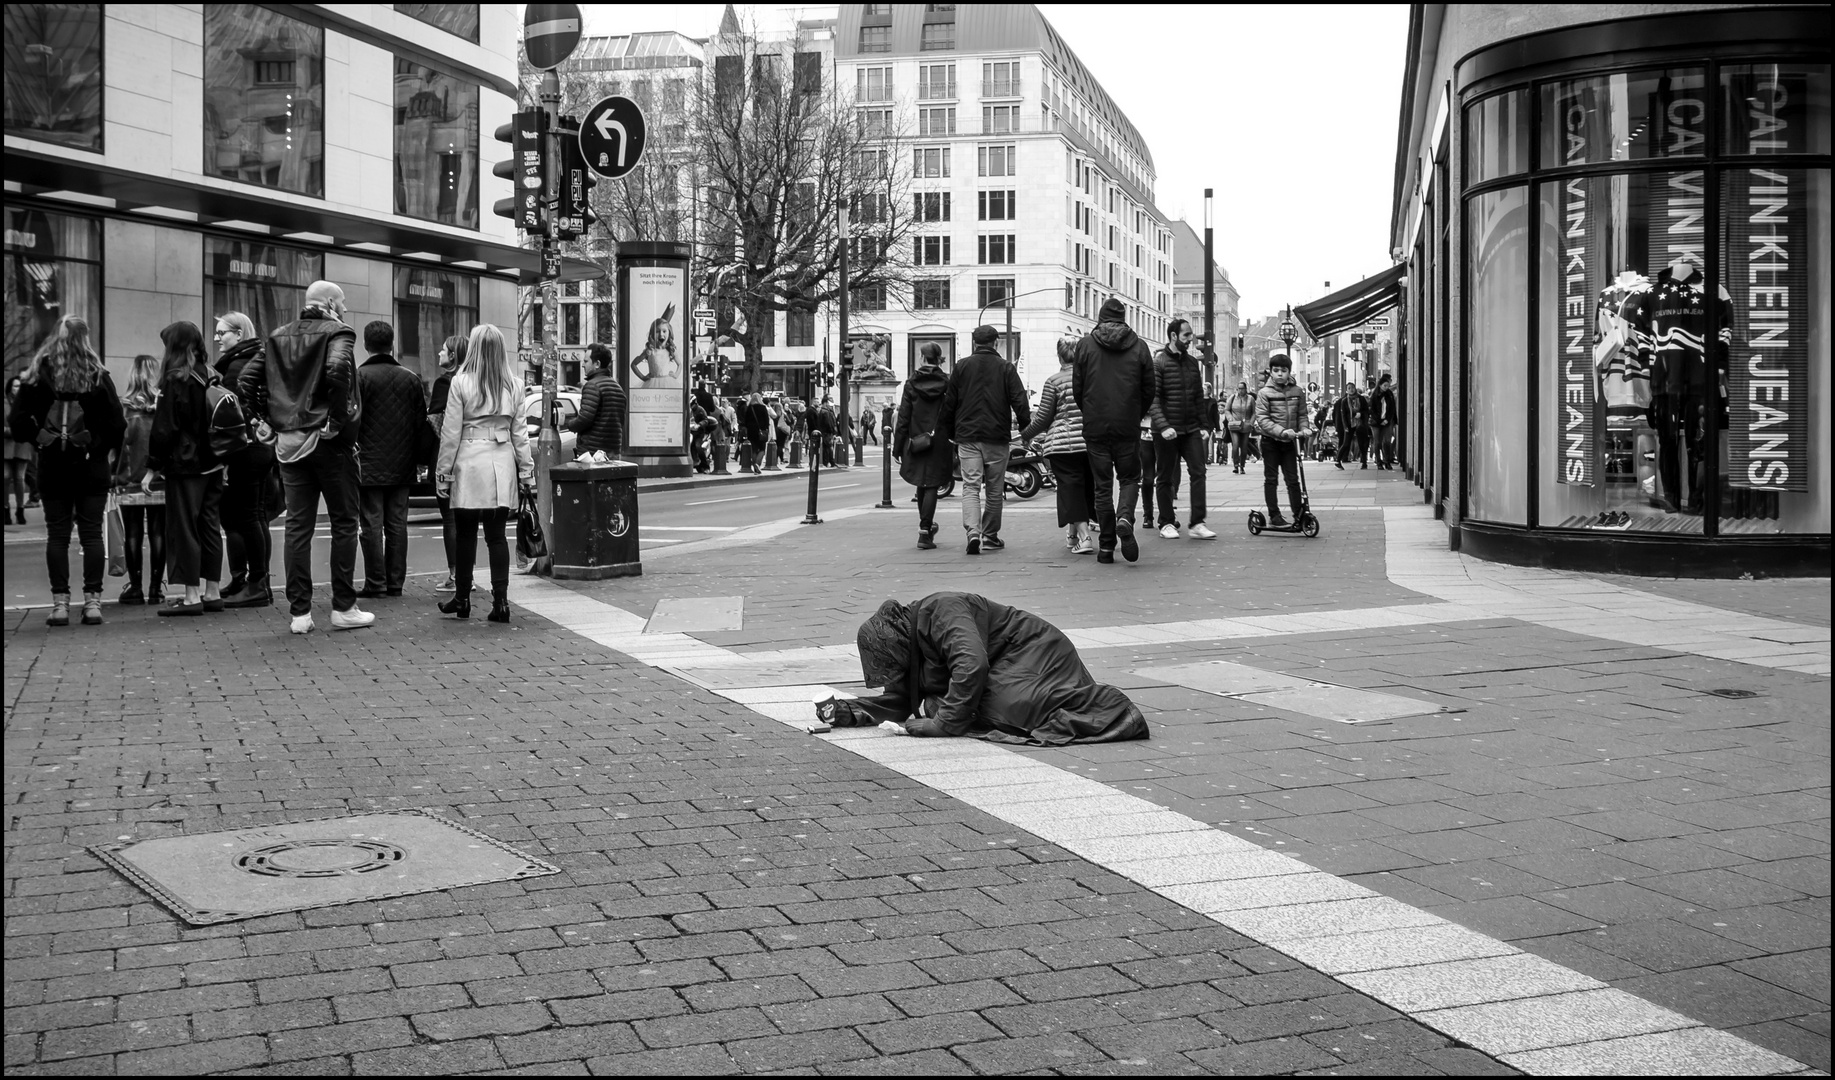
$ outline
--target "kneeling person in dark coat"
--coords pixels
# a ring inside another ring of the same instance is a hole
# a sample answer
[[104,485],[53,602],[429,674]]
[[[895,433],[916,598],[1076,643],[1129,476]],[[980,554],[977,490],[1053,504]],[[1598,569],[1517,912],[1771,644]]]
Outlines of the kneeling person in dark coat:
[[888,721],[904,724],[911,736],[969,735],[993,741],[1042,745],[1118,741],[1149,737],[1144,715],[1119,689],[1095,682],[1069,639],[1059,629],[1034,614],[965,592],[938,592],[908,605],[888,600],[861,627],[857,637],[865,684],[886,688],[881,694],[836,703],[834,726],[866,726]]

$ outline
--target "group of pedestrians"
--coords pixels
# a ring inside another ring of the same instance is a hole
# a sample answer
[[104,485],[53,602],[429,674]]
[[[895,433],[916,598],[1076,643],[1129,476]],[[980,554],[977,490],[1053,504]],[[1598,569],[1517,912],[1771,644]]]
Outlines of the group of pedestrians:
[[[159,332],[164,355],[137,355],[122,395],[95,349],[85,320],[63,317],[8,398],[7,436],[35,451],[45,510],[52,627],[68,625],[73,605],[68,551],[73,528],[81,547],[82,623],[102,623],[105,515],[118,507],[127,583],[119,603],[158,604],[161,617],[272,605],[270,522],[285,508],[284,576],[292,633],[314,630],[312,548],[322,500],[330,519],[331,627],[350,630],[375,623],[358,599],[402,596],[407,572],[409,490],[422,466],[431,467],[441,512],[447,565],[442,612],[468,618],[478,531],[483,530],[490,556],[493,621],[508,621],[509,555],[505,527],[512,508],[533,491],[534,462],[521,412],[523,385],[499,330],[487,323],[446,341],[439,351],[440,374],[431,387],[394,357],[394,328],[379,319],[363,327],[361,362],[341,287],[323,280],[308,286],[298,318],[262,336],[245,313],[227,312],[215,320],[215,363],[196,323],[177,321]],[[623,393],[609,373],[610,351],[601,346],[587,409],[575,420],[582,447],[616,450],[622,443]],[[359,548],[365,560],[361,588],[354,568]]]
[[1331,426],[1336,443],[1333,464],[1341,471],[1354,456],[1360,463],[1361,468],[1368,469],[1373,455],[1379,470],[1394,469],[1399,412],[1391,375],[1385,372],[1362,393],[1354,383],[1348,383],[1338,397],[1322,403],[1314,417],[1317,427]]

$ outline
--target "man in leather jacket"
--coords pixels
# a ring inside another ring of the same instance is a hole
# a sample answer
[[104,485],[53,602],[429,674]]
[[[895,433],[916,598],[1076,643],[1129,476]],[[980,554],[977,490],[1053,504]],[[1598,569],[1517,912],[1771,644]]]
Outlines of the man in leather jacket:
[[243,370],[237,387],[253,415],[267,419],[277,436],[276,450],[288,507],[284,557],[292,633],[313,631],[311,547],[320,497],[325,500],[331,523],[332,628],[351,629],[373,624],[375,615],[358,609],[353,581],[360,526],[359,473],[354,441],[361,416],[361,396],[354,365],[355,331],[343,321],[347,308],[341,287],[326,280],[309,285],[300,317],[270,334],[265,352],[251,360]]

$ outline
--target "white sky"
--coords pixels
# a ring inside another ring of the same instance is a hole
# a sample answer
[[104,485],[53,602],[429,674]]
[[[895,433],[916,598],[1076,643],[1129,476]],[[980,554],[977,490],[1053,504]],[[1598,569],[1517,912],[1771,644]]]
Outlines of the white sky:
[[[1203,187],[1214,187],[1215,254],[1241,295],[1240,313],[1255,318],[1320,297],[1328,280],[1339,289],[1390,265],[1388,231],[1407,20],[1407,5],[1184,5],[1042,4],[1039,8],[1144,136],[1157,168],[1156,200],[1165,214],[1188,220],[1202,236]],[[705,38],[715,30],[725,5],[583,4],[588,35],[668,30]],[[752,8],[761,31],[788,30],[797,10],[818,13],[830,9],[761,4]]]

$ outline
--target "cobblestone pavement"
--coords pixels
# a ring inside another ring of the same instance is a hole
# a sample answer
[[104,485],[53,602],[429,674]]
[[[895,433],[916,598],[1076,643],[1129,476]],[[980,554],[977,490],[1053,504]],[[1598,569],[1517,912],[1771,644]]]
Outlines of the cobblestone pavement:
[[[107,627],[47,631],[40,612],[5,614],[7,1072],[208,1072],[1512,1072],[1472,1045],[1503,1045],[1472,1015],[1456,1037],[1319,970],[1170,898],[1171,888],[1091,845],[1046,842],[1001,789],[963,785],[884,756],[877,743],[808,737],[751,708],[658,671],[663,654],[845,652],[860,618],[883,598],[970,587],[1088,633],[1084,654],[1099,676],[1128,687],[1156,728],[1152,742],[1013,754],[1022,763],[1175,811],[1228,838],[1295,855],[1336,878],[1528,951],[1620,990],[1822,1069],[1828,1069],[1828,699],[1826,678],[1647,646],[1635,647],[1507,617],[1464,617],[1387,577],[1385,510],[1419,500],[1408,485],[1369,474],[1314,482],[1328,531],[1316,542],[1225,534],[1215,545],[1147,540],[1140,565],[1098,568],[1064,553],[1040,501],[1015,507],[997,557],[909,551],[909,511],[861,514],[749,544],[687,545],[647,561],[644,579],[539,588],[628,618],[596,621],[552,602],[507,627],[436,619],[430,592],[378,603],[378,629],[291,639],[278,610],[161,623],[148,611],[112,611]],[[562,875],[191,929],[82,850],[93,843],[410,806],[429,807],[563,867]],[[1418,697],[1465,710],[1350,727],[1134,675],[1136,670],[1211,659]],[[745,628],[606,646],[593,627],[640,624],[662,598],[744,595]],[[1099,644],[1104,629],[1238,617],[1269,619],[1254,636]],[[1425,623],[1332,628],[1284,620],[1417,606]],[[1687,1051],[1691,1032],[1664,1020],[1619,1044]],[[1541,1018],[1580,1042],[1593,1019],[1558,1007]],[[1212,478],[1224,507],[1259,488]],[[1750,688],[1763,696],[1731,702],[1703,691]],[[1533,1059],[1539,1072],[1575,1066],[1559,1056]],[[1772,604],[1754,613],[1814,623]]]

